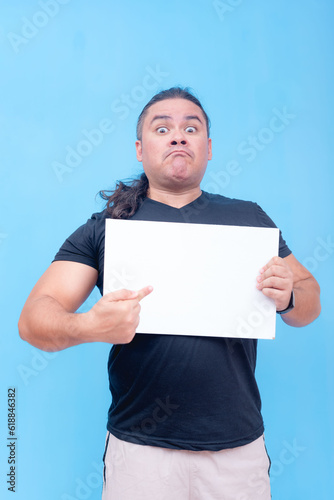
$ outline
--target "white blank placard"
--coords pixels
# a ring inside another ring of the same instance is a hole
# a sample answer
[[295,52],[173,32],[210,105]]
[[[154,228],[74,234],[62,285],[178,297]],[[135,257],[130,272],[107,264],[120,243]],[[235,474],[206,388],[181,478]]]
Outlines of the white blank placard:
[[151,284],[154,288],[153,292],[141,301],[140,323],[137,329],[138,333],[215,336],[247,338],[275,338],[276,311],[274,301],[266,297],[256,287],[256,280],[260,269],[274,256],[278,255],[279,230],[275,228],[265,228],[164,222],[106,219],[104,278],[104,294],[123,288],[136,290]]

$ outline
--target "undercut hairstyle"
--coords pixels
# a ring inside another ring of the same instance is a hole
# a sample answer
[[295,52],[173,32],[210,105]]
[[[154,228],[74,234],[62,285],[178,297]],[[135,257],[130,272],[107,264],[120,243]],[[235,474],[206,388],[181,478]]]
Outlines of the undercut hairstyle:
[[[149,181],[144,171],[137,179],[133,179],[127,182],[118,181],[114,190],[109,191],[103,190],[98,193],[102,199],[106,200],[106,207],[109,217],[117,219],[127,219],[134,215],[146,197],[149,186]],[[208,138],[210,133],[210,120],[199,100],[193,95],[188,87],[174,87],[162,91],[153,96],[149,102],[145,106],[139,116],[137,123],[136,131],[138,140],[142,141],[142,135],[143,123],[149,109],[153,105],[158,102],[169,99],[184,99],[193,103],[199,107],[204,115]]]

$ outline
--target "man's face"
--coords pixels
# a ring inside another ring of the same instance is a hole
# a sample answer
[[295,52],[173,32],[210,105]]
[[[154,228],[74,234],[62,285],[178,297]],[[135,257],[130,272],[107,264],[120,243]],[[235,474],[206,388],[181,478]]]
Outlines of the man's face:
[[174,99],[167,99],[156,103],[149,108],[143,123],[142,140],[136,140],[137,159],[142,162],[151,187],[178,192],[199,186],[205,172],[208,160],[212,159],[211,140],[207,134],[205,118],[201,109],[195,104],[185,99],[176,98]]

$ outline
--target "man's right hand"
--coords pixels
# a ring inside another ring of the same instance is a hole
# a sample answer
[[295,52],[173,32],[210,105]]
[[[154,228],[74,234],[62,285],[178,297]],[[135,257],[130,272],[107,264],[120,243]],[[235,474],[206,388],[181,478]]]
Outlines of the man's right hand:
[[58,351],[76,345],[90,342],[129,343],[134,337],[139,321],[140,306],[139,302],[152,291],[152,287],[146,287],[138,291],[121,290],[107,294],[103,297],[86,313],[79,313],[75,312],[87,298],[96,284],[98,276],[97,270],[91,267],[80,263],[65,261],[58,261],[52,263],[36,284],[23,307],[19,322],[19,331],[21,338],[37,348],[47,351]]
[[125,344],[131,342],[135,334],[139,323],[140,305],[140,301],[153,291],[153,287],[147,286],[138,291],[132,291],[124,289],[109,293],[105,295],[93,306],[91,310],[82,315],[82,319],[86,324],[86,328],[91,328],[92,332],[96,334],[96,341],[105,342],[115,344]]

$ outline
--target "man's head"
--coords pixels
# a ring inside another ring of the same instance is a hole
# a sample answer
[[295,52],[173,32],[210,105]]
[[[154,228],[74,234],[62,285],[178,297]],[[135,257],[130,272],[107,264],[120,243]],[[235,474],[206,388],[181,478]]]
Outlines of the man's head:
[[177,191],[198,187],[204,175],[208,160],[212,158],[211,147],[211,140],[209,136],[209,119],[198,99],[186,90],[177,87],[161,92],[153,97],[144,108],[138,120],[136,148],[137,152],[137,159],[143,163],[143,167],[149,181],[150,187],[159,189]]
[[145,118],[150,107],[156,103],[168,99],[176,99],[174,98],[184,99],[194,103],[201,109],[205,120],[207,131],[208,138],[210,135],[210,122],[209,118],[201,104],[199,100],[192,94],[188,88],[174,87],[162,91],[152,97],[150,101],[146,104],[138,118],[136,131],[138,140],[142,139],[143,122]]

